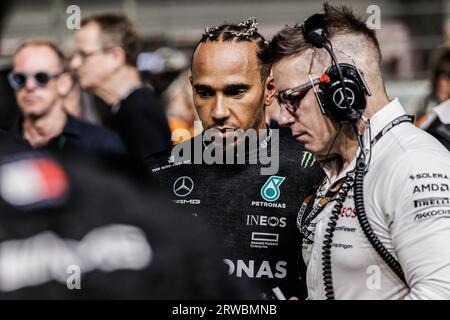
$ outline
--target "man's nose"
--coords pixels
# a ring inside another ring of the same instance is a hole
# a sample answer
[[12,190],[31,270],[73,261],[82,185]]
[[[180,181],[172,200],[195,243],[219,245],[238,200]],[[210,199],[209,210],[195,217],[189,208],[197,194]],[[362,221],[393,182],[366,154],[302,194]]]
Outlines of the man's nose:
[[25,82],[25,86],[24,86],[27,91],[32,91],[36,89],[37,87],[35,79],[31,76],[28,76]]
[[70,69],[75,70],[81,65],[81,59],[78,55],[74,55],[70,60],[70,61],[69,65]]
[[287,111],[285,107],[281,106],[280,107],[280,112],[278,122],[280,126],[288,126],[292,125],[295,121],[295,117],[288,111]]
[[211,113],[212,118],[217,122],[221,122],[225,120],[230,116],[230,112],[227,106],[226,105],[225,99],[219,95],[217,95],[214,101],[214,104]]

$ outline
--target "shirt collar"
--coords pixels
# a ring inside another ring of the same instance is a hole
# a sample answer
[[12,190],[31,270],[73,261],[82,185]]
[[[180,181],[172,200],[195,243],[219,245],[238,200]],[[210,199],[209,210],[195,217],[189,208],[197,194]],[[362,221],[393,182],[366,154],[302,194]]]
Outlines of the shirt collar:
[[[385,126],[395,119],[405,114],[405,111],[397,98],[395,98],[378,111],[370,118],[371,132],[371,138],[375,137],[378,133],[382,131]],[[359,154],[361,148],[358,148],[355,156],[349,165],[336,177],[331,177],[329,170],[324,167],[324,171],[327,176],[330,183],[333,183],[338,180],[344,177],[347,173],[355,168],[357,155]],[[369,131],[365,130],[363,141],[368,141],[366,136]]]
[[[378,111],[370,118],[371,134],[372,138],[376,136],[380,132],[384,129],[383,128],[395,119],[401,116],[406,114],[406,113],[399,101],[398,98],[395,98],[382,108]],[[367,135],[367,129],[365,133]]]
[[[66,123],[61,134],[56,137],[57,138],[62,135],[69,135],[75,137],[79,137],[81,134],[79,126],[77,124],[78,120],[74,117],[70,115],[67,114],[67,118]],[[12,127],[11,131],[15,139],[17,139],[20,141],[25,141],[25,139],[23,133],[23,118],[22,115],[13,127]]]
[[78,124],[77,125],[78,120],[74,117],[70,115],[67,115],[67,120],[62,132],[61,135],[66,135],[77,136],[77,137],[81,135],[80,128]]

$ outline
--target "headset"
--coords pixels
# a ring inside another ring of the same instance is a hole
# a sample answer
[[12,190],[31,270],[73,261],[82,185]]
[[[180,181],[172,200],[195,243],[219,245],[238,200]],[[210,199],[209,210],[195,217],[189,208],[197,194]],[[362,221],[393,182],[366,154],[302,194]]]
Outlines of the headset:
[[332,45],[328,38],[329,33],[324,14],[315,14],[305,20],[301,28],[305,40],[317,48],[323,48],[327,50],[331,57],[333,65],[329,67],[322,78],[327,80],[319,82],[319,90],[316,91],[316,98],[323,113],[328,114],[331,118],[339,123],[356,123],[361,117],[364,112],[366,105],[366,96],[371,96],[371,93],[366,83],[362,74],[356,66],[346,63],[339,63],[334,54]]

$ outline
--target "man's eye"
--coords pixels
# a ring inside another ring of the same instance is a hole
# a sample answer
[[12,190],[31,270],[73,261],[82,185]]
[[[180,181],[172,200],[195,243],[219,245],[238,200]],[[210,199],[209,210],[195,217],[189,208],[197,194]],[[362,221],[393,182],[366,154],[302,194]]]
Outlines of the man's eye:
[[307,92],[306,91],[304,92],[300,92],[292,94],[289,98],[290,104],[295,107],[298,107],[306,95]]
[[197,93],[201,98],[205,98],[213,96],[215,94],[212,91],[208,90],[199,89],[198,91],[197,89]]
[[245,93],[248,90],[241,88],[232,88],[234,89],[229,89],[224,92],[227,96],[239,96]]

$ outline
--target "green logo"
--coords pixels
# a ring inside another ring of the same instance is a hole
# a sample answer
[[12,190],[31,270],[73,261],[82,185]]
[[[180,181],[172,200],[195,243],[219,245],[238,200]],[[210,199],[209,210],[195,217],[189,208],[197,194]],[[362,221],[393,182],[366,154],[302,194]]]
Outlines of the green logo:
[[301,167],[305,168],[309,167],[313,165],[315,161],[315,157],[311,153],[307,151],[303,151],[303,155],[301,163]]
[[285,177],[275,176],[271,176],[266,182],[262,188],[261,189],[261,195],[264,200],[271,202],[275,201],[279,198],[280,194],[280,192],[279,188],[285,179]]

